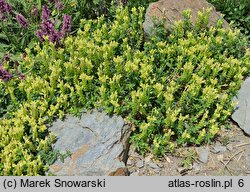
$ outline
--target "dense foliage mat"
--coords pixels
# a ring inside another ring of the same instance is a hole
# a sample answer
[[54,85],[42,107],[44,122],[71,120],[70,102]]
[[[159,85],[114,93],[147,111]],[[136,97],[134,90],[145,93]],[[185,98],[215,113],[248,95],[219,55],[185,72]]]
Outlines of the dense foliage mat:
[[[78,114],[83,108],[97,108],[105,110],[110,114],[114,113],[121,115],[129,121],[134,128],[134,132],[131,141],[141,153],[151,151],[156,155],[161,155],[168,151],[172,151],[176,145],[198,144],[211,141],[217,134],[222,124],[231,114],[233,107],[232,99],[239,88],[250,67],[250,53],[246,51],[246,41],[238,31],[226,30],[221,28],[221,22],[216,26],[208,29],[206,26],[209,16],[208,12],[201,13],[195,26],[191,26],[189,18],[190,11],[184,13],[185,21],[177,22],[171,33],[167,34],[162,26],[156,27],[156,33],[150,40],[144,43],[142,25],[144,14],[143,8],[129,10],[120,8],[116,10],[116,14],[113,22],[106,22],[103,16],[95,20],[81,20],[80,28],[75,37],[70,36],[65,39],[64,46],[58,48],[47,40],[43,46],[36,45],[34,49],[26,49],[27,55],[18,67],[18,68],[26,78],[14,77],[5,82],[0,80],[0,103],[1,107],[0,116],[0,175],[35,175],[44,174],[46,170],[46,158],[42,158],[51,151],[51,144],[55,139],[53,135],[48,132],[49,124],[57,117],[63,118],[66,113]],[[15,69],[7,60],[3,66],[5,70],[15,74]]]
[[[79,0],[25,0],[0,0],[0,62],[6,54],[10,55],[12,60],[17,61],[21,59],[19,54],[25,54],[25,47],[33,48],[37,41],[43,41],[42,35],[48,35],[51,42],[55,42],[59,45],[61,40],[69,33],[75,34],[79,27],[80,21],[82,18],[91,19],[95,19],[103,14],[106,19],[112,20],[116,9],[121,6],[128,6],[129,8],[136,7],[147,7],[149,3],[154,0]],[[65,31],[65,27],[69,29]]]
[[241,30],[241,32],[247,36],[249,41],[250,41],[250,1],[248,0],[207,0],[215,6],[217,10],[224,14],[224,18],[229,22],[232,22],[233,27],[236,27]]

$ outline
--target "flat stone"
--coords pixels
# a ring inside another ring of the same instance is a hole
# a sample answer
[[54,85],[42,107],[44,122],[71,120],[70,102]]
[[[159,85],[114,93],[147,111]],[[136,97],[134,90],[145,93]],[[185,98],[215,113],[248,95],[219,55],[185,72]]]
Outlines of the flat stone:
[[229,144],[226,146],[227,150],[232,151],[233,149],[233,145],[231,144]]
[[146,157],[145,158],[145,163],[149,163],[151,160],[153,156],[154,155],[150,155]]
[[151,162],[148,163],[149,166],[153,169],[160,169],[160,167],[155,163],[151,161]]
[[243,83],[237,95],[234,99],[234,100],[237,104],[232,115],[232,118],[246,134],[250,135],[250,77],[248,77]]
[[177,170],[181,175],[186,175],[189,170],[188,168],[182,167],[178,167]]
[[56,175],[62,175],[71,176],[76,175],[93,176],[116,175],[126,175],[125,163],[127,159],[128,149],[129,146],[128,139],[131,132],[129,126],[127,126],[121,117],[115,116],[110,117],[103,112],[93,110],[83,114],[80,119],[69,115],[65,119],[64,121],[58,120],[48,129],[56,135],[57,140],[53,147],[61,152],[70,151],[72,155],[70,158],[65,159],[64,163],[58,160],[52,165],[48,171]]
[[223,154],[219,154],[218,156],[217,154],[217,158],[219,161],[223,161],[224,159],[224,155]]
[[139,176],[139,171],[136,171],[132,173],[131,172],[130,176]]
[[[205,0],[181,0],[177,1],[171,0],[160,0],[158,1],[150,4],[146,12],[145,21],[143,25],[145,33],[150,36],[153,32],[154,23],[155,17],[157,20],[161,20],[165,17],[165,21],[164,25],[167,30],[171,29],[175,22],[184,19],[182,14],[184,10],[190,9],[192,10],[191,15],[191,22],[194,26],[196,22],[198,17],[198,13],[199,11],[203,11],[203,9],[212,8],[209,21],[208,26],[212,26],[216,25],[217,21],[222,17],[220,13],[216,12],[214,6],[209,3]],[[223,19],[223,27],[228,28],[229,28],[229,24]]]
[[223,146],[215,146],[213,147],[212,147],[210,151],[213,153],[217,154],[218,153],[222,153],[226,151],[227,149],[227,147]]
[[201,169],[199,164],[195,162],[194,162],[192,166],[192,169],[193,167],[194,171],[199,172],[200,170]]
[[156,173],[160,173],[161,169],[160,168],[158,169],[154,169],[152,170]]
[[169,163],[171,163],[172,162],[170,158],[169,157],[165,157],[166,161]]
[[160,168],[163,168],[164,166],[161,162],[157,162],[157,166]]
[[209,170],[215,170],[219,168],[217,168],[218,164],[219,163],[215,163],[215,161],[211,160],[213,161],[208,161],[208,163],[206,165],[206,169]]
[[144,161],[138,158],[135,166],[139,168],[142,168],[144,165]]
[[125,163],[129,166],[132,166],[133,164],[133,162],[131,158],[128,158],[127,163]]
[[201,161],[203,163],[207,163],[208,162],[209,152],[209,148],[208,147],[204,148],[202,147],[198,147],[200,148],[196,148],[197,153],[199,157],[199,161]]

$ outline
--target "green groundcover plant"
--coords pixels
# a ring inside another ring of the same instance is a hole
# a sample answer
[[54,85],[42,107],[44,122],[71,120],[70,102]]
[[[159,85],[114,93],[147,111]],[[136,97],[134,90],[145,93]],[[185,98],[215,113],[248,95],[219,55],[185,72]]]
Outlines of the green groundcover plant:
[[[233,107],[232,97],[233,98],[250,69],[250,54],[246,47],[247,41],[241,35],[239,31],[235,31],[222,29],[220,20],[216,27],[206,28],[210,12],[199,13],[199,19],[194,27],[189,20],[190,11],[183,12],[185,20],[177,22],[170,34],[167,34],[162,26],[157,26],[155,35],[148,41],[144,43],[142,24],[145,11],[141,8],[137,9],[119,8],[116,12],[114,20],[110,22],[105,21],[104,16],[94,20],[81,20],[80,27],[76,36],[70,36],[65,39],[63,47],[58,47],[47,39],[41,47],[38,43],[34,49],[26,49],[27,55],[18,67],[24,78],[14,77],[6,81],[0,81],[0,104],[1,108],[0,119],[0,175],[44,175],[47,170],[46,154],[51,154],[51,145],[55,140],[55,136],[49,132],[50,123],[56,118],[63,118],[66,113],[78,114],[83,108],[87,109],[96,108],[104,110],[110,114],[122,115],[135,128],[130,142],[142,153],[151,152],[158,156],[179,146],[191,144],[199,145],[205,142],[210,142],[217,134],[222,124],[231,114]],[[7,60],[2,67],[10,73],[15,73]]]
[[[63,16],[67,15],[70,19],[70,23],[72,28],[69,32],[73,34],[78,30],[81,18],[93,19],[104,14],[106,18],[112,19],[116,8],[122,5],[131,7],[146,6],[153,0],[138,0],[134,1],[130,0],[80,0],[82,1],[74,0],[0,0],[0,59],[4,57],[5,54],[10,53],[11,55],[11,59],[20,60],[20,54],[24,53],[26,47],[32,48],[37,41],[42,39],[36,34],[43,26],[45,22],[50,21],[49,25],[53,25],[53,30],[59,33],[66,18]],[[55,38],[59,41],[65,34],[57,34]],[[43,15],[45,10],[49,16],[46,20]]]
[[241,30],[241,32],[247,36],[249,41],[250,41],[250,1],[248,0],[209,0],[209,2],[213,4],[216,8],[219,11],[224,14],[225,19],[229,22],[232,22],[233,27],[236,27]]
[[[80,1],[74,0],[0,0],[0,65],[7,60],[12,63],[17,72],[16,75],[22,75],[17,68],[18,63],[25,55],[25,47],[32,49],[38,41],[44,42],[43,36],[48,36],[50,42],[55,42],[57,46],[61,46],[61,43],[67,34],[75,34],[79,28],[80,21],[82,18],[95,19],[99,16],[104,15],[106,20],[112,20],[116,9],[121,6],[136,7],[140,5],[146,7],[148,3],[153,0],[138,0],[134,1],[128,0],[84,0]],[[8,71],[4,71],[4,77],[2,79],[7,79],[12,77]]]
[[[2,58],[8,57],[9,60],[16,62],[22,59],[23,55],[25,55],[25,47],[33,48],[36,42],[40,41],[43,42],[42,35],[48,35],[51,42],[56,42],[58,46],[62,38],[64,38],[67,34],[71,32],[72,18],[65,10],[64,12],[64,7],[61,1],[56,1],[50,2],[39,0],[35,1],[31,0],[0,0],[0,62],[2,62]],[[68,6],[70,11],[72,6]]]

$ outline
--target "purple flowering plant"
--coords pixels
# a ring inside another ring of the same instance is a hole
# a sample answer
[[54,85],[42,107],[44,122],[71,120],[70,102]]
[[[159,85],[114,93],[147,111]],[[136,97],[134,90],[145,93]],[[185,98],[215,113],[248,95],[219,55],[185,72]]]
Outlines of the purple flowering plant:
[[[34,32],[37,28],[39,21],[37,5],[33,3],[35,1],[27,0],[0,0],[0,60],[1,64],[0,71],[0,81],[2,80],[6,82],[15,77],[20,77],[20,79],[24,79],[24,76],[20,70],[17,70],[18,67],[16,65],[21,59],[22,61],[22,56],[25,52],[25,48],[34,44],[35,35]],[[31,13],[33,13],[31,17]]]
[[3,64],[1,62],[0,64],[0,80],[7,81],[12,78],[12,74],[8,72],[8,71],[3,68]]
[[[0,61],[6,53],[10,53],[12,62],[23,59],[20,55],[25,54],[25,48],[33,48],[37,42],[44,42],[47,37],[50,42],[54,42],[57,47],[62,46],[63,40],[68,34],[74,34],[78,29],[82,18],[92,19],[103,14],[108,17],[109,13],[109,9],[112,10],[112,0],[80,0],[82,1],[74,0],[0,0]],[[123,0],[114,1],[116,6],[125,5],[135,1]]]
[[[19,54],[25,52],[26,47],[33,48],[37,41],[43,42],[45,37],[47,36],[49,40],[59,46],[66,35],[75,33],[78,29],[82,18],[89,18],[93,19],[102,14],[107,15],[108,9],[111,5],[112,0],[80,0],[82,1],[74,0],[0,0],[0,60],[6,52],[20,58]],[[120,1],[123,2],[127,2],[124,0]]]
[[48,36],[49,41],[56,44],[57,47],[60,46],[60,42],[62,38],[66,35],[71,32],[71,16],[66,14],[63,15],[63,20],[62,25],[60,30],[56,28],[56,20],[52,19],[51,16],[51,12],[48,6],[46,5],[45,4],[42,8],[42,19],[41,23],[40,28],[36,33],[37,38],[42,42],[46,41],[45,40],[45,37]]
[[45,36],[48,36],[50,41],[55,43],[58,47],[63,37],[71,32],[71,16],[65,13],[64,8],[64,1],[62,0],[0,0],[0,59],[7,53],[11,53],[16,58],[20,58],[20,53],[24,53],[26,47],[33,48],[38,41],[43,42]]
[[[65,14],[69,10],[65,11],[65,1],[61,0],[0,0],[0,62],[6,54],[12,55],[10,61],[18,61],[22,59],[22,55],[25,55],[25,49],[34,47],[37,42],[44,42],[46,36],[48,37],[49,41],[55,43],[57,47],[61,45],[63,38],[71,32],[72,22],[72,18],[69,14]],[[9,79],[10,76],[6,76],[7,72],[2,68],[1,70],[2,79]]]
[[30,15],[30,11],[27,10],[31,8],[27,1],[7,0],[0,0],[0,60],[6,53],[10,53],[15,61],[26,47],[31,43],[34,36],[34,32],[33,32],[36,27],[36,23],[28,17]]

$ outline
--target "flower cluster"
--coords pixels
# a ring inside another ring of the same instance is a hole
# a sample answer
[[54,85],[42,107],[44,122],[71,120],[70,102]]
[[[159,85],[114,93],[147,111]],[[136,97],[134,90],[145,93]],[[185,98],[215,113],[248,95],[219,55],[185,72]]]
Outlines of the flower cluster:
[[[24,74],[18,69],[19,64],[18,61],[14,61],[12,60],[10,55],[9,54],[5,54],[1,62],[0,63],[0,80],[3,80],[5,82],[9,81],[10,79],[14,77],[18,77],[22,80],[24,80],[26,78]],[[3,66],[5,63],[8,67],[8,63],[14,64],[15,69],[10,72],[9,71],[9,70],[4,69]],[[15,73],[10,73],[13,72]]]
[[49,20],[50,19],[50,15],[51,13],[48,6],[44,5],[42,8],[42,20],[45,21]]
[[64,9],[64,5],[63,5],[62,1],[58,0],[57,2],[56,0],[55,7],[59,10],[63,10]]
[[23,29],[28,29],[26,28],[30,25],[29,24],[26,18],[21,14],[17,14],[16,17],[16,19]]
[[0,79],[6,82],[7,81],[12,78],[12,74],[7,71],[8,70],[3,69],[3,66],[0,62]]
[[0,0],[0,13],[2,13],[6,12],[10,14],[11,12],[12,14],[12,7],[7,3],[3,0]]
[[65,14],[63,18],[63,22],[61,31],[58,31],[55,29],[54,22],[50,19],[50,15],[51,13],[48,7],[49,6],[43,6],[42,11],[42,17],[41,30],[38,30],[36,33],[37,38],[42,42],[44,42],[45,38],[43,37],[48,36],[50,42],[51,42],[55,43],[57,47],[60,45],[60,41],[63,37],[63,36],[71,31],[71,16]]
[[70,32],[71,30],[71,20],[72,20],[70,15],[65,14],[63,18],[63,22],[61,32],[63,35]]
[[0,20],[2,20],[6,18],[6,13],[9,14],[13,13],[12,12],[12,7],[7,3],[3,0],[0,0]]
[[[6,14],[12,14],[13,12],[12,8],[8,3],[3,0],[0,0],[0,20],[4,20],[7,17]],[[27,29],[27,28],[29,25],[29,24],[26,18],[21,14],[17,14],[16,17],[17,22],[21,25],[22,28]]]

